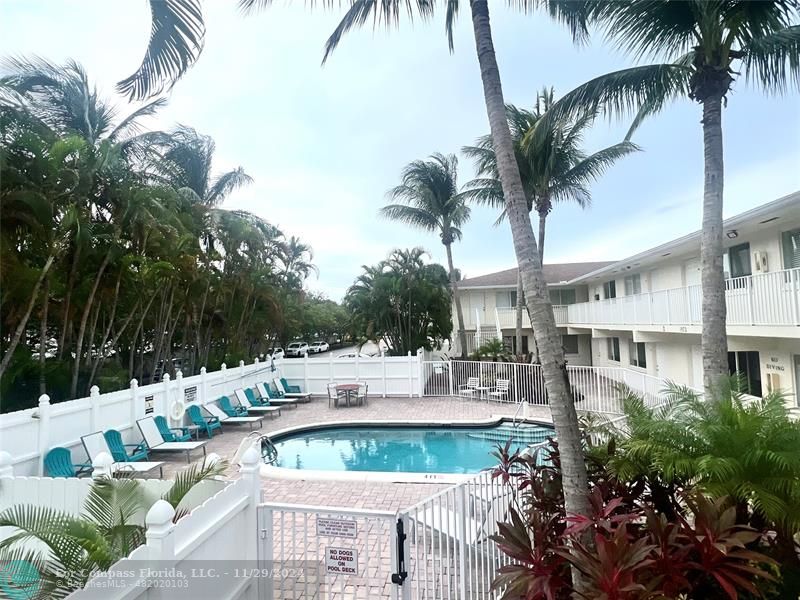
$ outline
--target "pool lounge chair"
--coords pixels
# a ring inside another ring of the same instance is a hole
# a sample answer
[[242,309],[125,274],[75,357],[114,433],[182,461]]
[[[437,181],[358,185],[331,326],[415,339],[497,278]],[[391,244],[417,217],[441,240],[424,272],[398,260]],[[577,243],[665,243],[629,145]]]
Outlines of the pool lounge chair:
[[170,428],[165,417],[161,415],[154,416],[154,421],[162,437],[164,442],[181,442],[190,441],[192,437],[191,431],[187,427]]
[[[81,441],[90,460],[93,464],[99,454],[104,452],[113,457],[113,453],[109,447],[103,432],[98,432],[100,431],[81,437]],[[127,473],[135,474],[138,473],[146,473],[158,468],[160,472],[160,477],[163,478],[163,462],[157,461],[148,461],[144,462],[114,462],[112,465],[112,474]]]
[[45,472],[48,477],[54,477],[71,478],[84,476],[90,474],[92,469],[92,465],[85,463],[73,463],[71,453],[69,449],[61,447],[55,447],[48,452],[44,459],[44,464]]
[[282,398],[275,392],[271,390],[269,383],[261,383],[257,383],[256,388],[260,398],[256,398],[251,389],[246,389],[245,392],[252,405],[257,406],[261,405],[268,406],[291,406],[296,408],[299,401],[295,398]]
[[279,417],[281,413],[281,406],[261,405],[253,405],[250,401],[243,389],[240,388],[235,391],[236,398],[240,405],[246,409],[248,414],[271,414]]
[[[136,462],[148,460],[148,450],[146,445],[143,441],[137,444],[125,444],[120,432],[114,429],[108,429],[104,434],[105,439],[115,461],[120,462]],[[132,448],[129,452],[128,448]]]
[[164,441],[163,437],[155,421],[152,417],[146,417],[136,421],[138,427],[148,448],[152,452],[185,452],[187,463],[191,461],[190,452],[197,449],[202,449],[205,457],[207,441],[194,441],[172,442]]
[[301,393],[301,389],[300,386],[296,386],[290,385],[284,377],[279,377],[280,381],[286,393]]
[[285,388],[281,378],[276,377],[273,381],[276,388],[279,394],[286,398],[294,398],[303,403],[311,401],[311,393],[305,392],[306,393],[298,392],[290,392]]
[[212,403],[209,403],[203,407],[212,415],[218,418],[222,424],[247,424],[252,431],[254,425],[258,424],[258,428],[263,427],[263,416],[246,416],[232,415]]
[[218,419],[212,416],[208,417],[204,417],[198,405],[189,405],[186,410],[186,412],[193,424],[199,428],[199,431],[204,431],[209,438],[213,437],[214,430],[219,429],[221,430],[221,425]]

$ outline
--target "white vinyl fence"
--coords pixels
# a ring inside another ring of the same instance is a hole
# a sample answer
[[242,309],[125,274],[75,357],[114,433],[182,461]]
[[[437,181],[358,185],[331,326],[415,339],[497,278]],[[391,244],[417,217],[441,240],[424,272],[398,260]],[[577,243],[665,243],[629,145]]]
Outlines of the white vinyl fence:
[[80,440],[81,436],[95,432],[116,429],[121,432],[127,444],[139,442],[141,437],[135,422],[147,414],[162,415],[181,414],[187,405],[195,403],[206,404],[243,387],[253,387],[257,383],[282,375],[290,383],[314,394],[325,395],[327,382],[367,382],[370,395],[419,396],[421,392],[422,353],[400,357],[346,358],[285,359],[271,364],[257,361],[247,365],[242,362],[236,368],[228,368],[223,364],[219,371],[207,372],[203,367],[199,375],[184,378],[179,371],[174,380],[166,373],[161,382],[139,387],[135,378],[128,389],[102,394],[97,386],[93,386],[89,397],[50,405],[48,395],[40,396],[37,407],[0,415],[0,450],[12,454],[15,473],[23,475],[43,475],[43,458],[51,448],[60,446],[71,449],[75,463],[87,462]]
[[[478,361],[430,361],[423,364],[424,396],[457,396],[511,403],[526,402],[543,406],[548,403],[544,380],[540,365],[517,363]],[[606,414],[622,414],[619,386],[623,384],[642,395],[648,405],[654,406],[663,402],[663,391],[667,382],[659,378],[625,368],[609,367],[567,366],[569,377],[578,410]],[[469,378],[477,379],[477,387],[469,387]],[[508,381],[508,392],[503,391],[504,381]]]

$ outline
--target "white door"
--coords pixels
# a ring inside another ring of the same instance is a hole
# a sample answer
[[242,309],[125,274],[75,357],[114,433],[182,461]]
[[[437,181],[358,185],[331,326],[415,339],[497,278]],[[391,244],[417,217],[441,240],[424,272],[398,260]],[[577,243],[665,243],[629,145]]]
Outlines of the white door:
[[685,262],[684,268],[685,276],[685,286],[701,285],[701,267],[699,258],[694,258]]

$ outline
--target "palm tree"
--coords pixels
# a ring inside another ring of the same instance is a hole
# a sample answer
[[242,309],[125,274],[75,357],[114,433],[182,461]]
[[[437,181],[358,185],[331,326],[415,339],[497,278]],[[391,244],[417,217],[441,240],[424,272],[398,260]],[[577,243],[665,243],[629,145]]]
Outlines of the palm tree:
[[[553,90],[545,88],[538,94],[532,112],[509,105],[505,108],[529,211],[534,210],[538,213],[538,247],[540,259],[544,262],[546,220],[556,203],[574,202],[583,209],[591,204],[590,183],[602,175],[615,161],[639,149],[627,140],[587,155],[581,148],[583,134],[593,121],[594,115],[588,114],[562,122],[541,119],[554,102]],[[463,153],[475,160],[478,178],[467,183],[465,194],[472,199],[502,209],[498,223],[505,219],[504,202],[496,159],[490,134],[479,138],[476,145],[462,148]],[[521,277],[517,279],[516,327],[517,349],[522,346],[522,288]],[[548,130],[536,136],[532,135],[539,122],[548,126]]]
[[[563,479],[566,509],[573,514],[590,515],[587,473],[583,458],[579,423],[569,383],[564,356],[545,282],[518,166],[515,161],[513,143],[505,114],[505,105],[491,31],[487,0],[469,0],[473,29],[491,132],[498,163],[498,171],[506,204],[506,213],[511,227],[517,261],[520,269],[529,312],[534,325],[537,344],[543,356],[542,368],[554,423],[562,451]],[[327,41],[324,60],[328,57],[346,32],[375,18],[388,24],[396,23],[403,8],[426,19],[432,16],[435,4],[429,0],[408,1],[388,0],[378,3],[373,0],[353,0],[343,19]],[[156,36],[152,36],[148,55],[164,61],[167,66],[159,74],[165,77],[178,77],[187,67],[187,61],[197,57],[186,52],[173,59],[169,48]],[[567,23],[577,35],[586,31],[581,7],[553,0],[543,0],[552,15]],[[141,69],[134,76],[139,83],[138,92],[142,98],[157,87],[158,78],[148,77],[148,69]],[[452,29],[459,6],[458,0],[446,0],[446,20],[448,38],[452,49]],[[272,0],[239,0],[240,6],[246,10],[270,5]],[[533,0],[520,0],[519,4],[526,9],[534,6]],[[197,5],[199,0],[172,0]],[[179,17],[172,28],[176,35],[179,31]]]
[[702,312],[702,336],[704,387],[710,392],[720,378],[728,375],[725,290],[723,266],[723,193],[724,181],[722,107],[737,77],[743,72],[748,80],[770,93],[779,93],[800,81],[800,27],[796,23],[800,3],[796,0],[780,0],[713,2],[702,0],[673,1],[667,0],[622,0],[611,2],[590,0],[580,3],[585,17],[601,26],[607,38],[637,57],[666,57],[666,62],[635,67],[603,75],[580,86],[562,98],[550,111],[554,119],[570,113],[593,112],[601,108],[614,112],[639,109],[634,128],[648,115],[658,112],[671,100],[687,97],[701,104],[705,168],[702,227],[701,262],[703,291]]
[[402,173],[402,184],[389,191],[388,196],[392,199],[403,203],[384,206],[380,211],[381,216],[427,231],[437,232],[446,250],[451,291],[455,300],[456,308],[459,340],[462,358],[466,356],[467,344],[461,300],[458,290],[457,275],[452,256],[452,243],[462,238],[461,228],[470,218],[470,209],[465,203],[465,198],[458,193],[457,176],[457,159],[455,155],[444,155],[435,152],[428,160],[413,161],[405,167]]
[[302,281],[308,278],[312,272],[318,274],[318,268],[311,262],[313,259],[313,252],[311,247],[303,242],[296,236],[292,236],[287,240],[279,243],[278,247],[280,251],[279,260],[283,263],[284,273],[284,277],[288,278],[291,276],[295,277]]

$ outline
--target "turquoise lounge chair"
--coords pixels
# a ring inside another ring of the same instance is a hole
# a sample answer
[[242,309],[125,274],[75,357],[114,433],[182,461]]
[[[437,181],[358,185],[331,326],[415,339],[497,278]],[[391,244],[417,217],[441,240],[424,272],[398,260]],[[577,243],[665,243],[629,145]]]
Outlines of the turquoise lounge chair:
[[[127,462],[148,461],[148,452],[146,444],[142,442],[138,444],[124,444],[122,437],[119,431],[112,429],[104,432],[104,437],[113,457],[116,462]],[[128,448],[132,448],[129,454]]]
[[175,428],[170,428],[165,417],[160,415],[154,417],[154,421],[162,437],[165,442],[181,442],[190,441],[192,436],[189,429],[183,427]]
[[57,447],[50,450],[44,458],[44,465],[47,476],[52,477],[59,477],[70,478],[77,477],[90,473],[92,469],[92,465],[87,463],[73,463],[70,450],[62,447]]
[[[301,389],[300,386],[295,386],[289,385],[287,380],[281,376],[280,380],[283,386],[287,393],[301,393]],[[278,392],[282,394],[279,389]]]
[[222,396],[219,400],[219,406],[222,411],[229,417],[234,417],[247,416],[248,414],[246,407],[240,406],[233,406],[229,397],[227,396]]
[[[297,400],[283,397],[283,395],[276,391],[274,387],[269,383],[258,383],[255,391],[252,389],[245,390],[245,394],[252,404],[263,406],[292,406],[297,409]],[[256,400],[256,391],[261,398]]]
[[221,429],[221,424],[218,418],[213,416],[208,417],[204,417],[201,412],[200,407],[196,405],[190,405],[187,409],[187,413],[192,423],[198,427],[200,431],[205,431],[205,432],[209,438],[213,437],[213,431],[217,429]]

